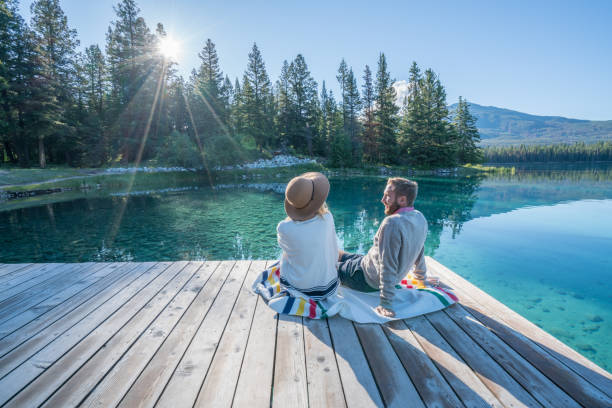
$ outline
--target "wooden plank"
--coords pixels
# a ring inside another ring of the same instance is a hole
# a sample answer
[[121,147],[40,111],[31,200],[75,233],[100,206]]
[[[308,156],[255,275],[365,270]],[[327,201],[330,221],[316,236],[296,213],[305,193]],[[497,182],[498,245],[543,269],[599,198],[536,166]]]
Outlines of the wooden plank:
[[493,315],[511,329],[520,333],[544,350],[553,357],[557,359],[577,373],[607,395],[612,398],[612,375],[560,341],[506,306],[480,289],[431,258],[427,258],[428,266],[445,281],[461,293],[467,294],[486,310],[488,315]]
[[347,406],[341,382],[337,363],[332,345],[327,319],[319,320],[304,318],[304,335],[306,362],[306,367],[308,390],[308,398],[310,406],[319,407],[336,407]]
[[608,396],[548,353],[519,332],[512,329],[503,323],[496,317],[489,316],[485,310],[466,293],[459,292],[462,306],[473,316],[524,358],[574,399],[584,406],[591,407],[612,407],[612,398]]
[[[170,332],[182,315],[180,311],[184,311],[191,303],[201,289],[206,283],[215,268],[202,268],[203,262],[191,262],[155,297],[109,340],[104,345],[101,349],[73,374],[71,378],[59,387],[51,397],[44,402],[43,407],[73,407],[79,405],[89,393],[107,374],[111,369],[117,368],[116,364],[121,359],[122,363],[118,364],[120,369],[130,370],[132,363],[138,364],[140,360],[148,361],[160,345],[166,334]],[[139,371],[130,373],[136,378]]]
[[308,396],[307,381],[305,359],[303,327],[302,317],[290,315],[279,315],[278,321],[276,351],[275,355],[273,395],[272,402],[272,406],[277,407],[308,407]]
[[0,282],[2,282],[6,276],[14,273],[24,269],[32,265],[31,263],[16,263],[14,264],[0,264],[0,278],[1,278]]
[[[85,400],[79,403],[83,406],[96,406],[101,407],[116,406],[144,368],[178,324],[179,320],[183,318],[191,306],[200,299],[208,286],[213,285],[215,271],[221,262],[209,261],[204,263],[197,263],[201,268],[190,282],[143,334],[111,369],[101,368],[103,378],[87,396]],[[95,370],[89,361],[85,367],[95,375]],[[68,399],[76,392],[72,389],[67,395]],[[82,372],[78,372],[75,376],[80,376]]]
[[389,407],[404,407],[409,403],[411,407],[425,407],[418,393],[384,333],[380,324],[359,324],[355,323],[354,325],[378,387],[382,395],[385,405]]
[[66,279],[72,278],[76,275],[81,276],[85,274],[91,273],[91,268],[100,264],[90,263],[85,263],[81,264],[61,264],[46,274],[41,275],[3,291],[0,295],[0,315],[6,315],[6,311],[10,306],[30,297],[34,294],[44,291],[51,286],[60,284]]
[[[250,330],[253,322],[253,317],[256,306],[257,296],[251,289],[251,284],[258,274],[265,269],[266,261],[255,261],[251,263],[249,271],[242,287],[235,305],[232,311],[203,384],[194,406],[209,406],[213,400],[215,405],[227,407],[231,406],[237,384]],[[237,390],[241,393],[245,390]]]
[[276,334],[278,319],[278,314],[268,307],[262,299],[258,296],[251,329],[249,335],[243,360],[232,405],[236,407],[250,406],[255,407],[269,407],[271,403],[271,397],[274,366],[274,358],[276,342]]
[[[124,329],[128,331],[128,344],[131,335],[139,335],[139,325],[149,325],[148,317],[152,318],[159,313],[159,309],[167,304],[167,302],[191,276],[193,271],[186,271],[186,262],[178,262],[172,264],[156,279],[122,306],[119,310],[88,334],[80,338],[77,344],[68,351],[63,353],[59,357],[55,352],[55,348],[63,348],[62,341],[55,341],[52,347],[48,347],[7,376],[2,381],[10,378],[13,374],[18,373],[20,381],[25,375],[32,380],[27,386],[14,395],[7,404],[8,407],[39,406],[64,382],[68,380],[73,373],[88,360],[101,348],[108,344],[118,331]],[[6,394],[1,393],[3,399]]]
[[0,264],[0,277],[7,275],[10,273],[14,272],[32,265],[31,263],[18,263],[14,264]]
[[158,406],[187,407],[192,407],[196,400],[224,330],[228,322],[228,319],[236,301],[250,265],[250,261],[238,261],[234,267],[228,279],[223,286],[219,294],[213,303],[209,312],[194,337],[173,374],[170,378],[157,402]]
[[407,326],[401,321],[392,321],[382,327],[390,342],[426,406],[445,407],[452,408],[464,406],[463,405],[418,342]]
[[92,393],[92,397],[87,400],[85,405],[106,406],[117,406],[117,401],[123,407],[150,407],[154,406],[164,387],[175,370],[180,360],[203,321],[208,315],[213,302],[219,294],[219,289],[224,283],[236,262],[224,261],[215,271],[209,282],[200,293],[159,349],[140,374],[137,379],[131,379],[132,383],[127,384],[129,388],[128,392],[118,391],[117,395],[103,395],[97,389]]
[[54,276],[63,271],[68,267],[66,264],[53,263],[55,264],[36,264],[31,267],[27,268],[27,273],[22,274],[6,281],[0,284],[0,301],[7,299],[16,294],[48,279],[52,279]]
[[579,407],[580,405],[524,359],[510,347],[475,319],[459,305],[444,311],[477,343],[535,398],[543,405],[550,406]]
[[[63,364],[54,364],[68,351],[78,350],[77,357],[70,361],[61,360],[69,364],[81,363],[90,357],[92,353],[100,347],[141,308],[154,296],[185,266],[184,262],[174,264],[160,263],[152,269],[164,269],[164,271],[143,288],[127,300],[121,299],[120,307],[114,302],[107,302],[104,306],[97,309],[93,314],[102,314],[104,320],[100,325],[98,317],[92,320],[86,318],[48,345],[0,380],[0,405],[10,400],[6,406],[32,406],[32,400],[36,400],[37,396],[28,391],[33,389],[31,382],[35,382],[37,377],[43,372],[57,372],[52,367],[63,367]],[[58,378],[66,379],[62,371],[56,374]]]
[[[147,263],[138,265],[134,272],[138,277],[115,293],[114,287],[109,288],[94,298],[78,307],[66,315],[29,338],[0,359],[0,379],[5,375],[57,339],[63,337],[69,340],[63,340],[64,349],[56,351],[61,354],[61,350],[66,351],[118,309],[133,296],[161,274],[169,264],[156,264]],[[12,348],[8,343],[5,348]],[[6,337],[1,343],[10,338]]]
[[448,383],[459,397],[465,406],[471,408],[481,408],[490,407],[501,408],[503,406],[480,380],[461,358],[435,329],[424,316],[419,316],[404,321],[421,347],[437,367]]
[[379,407],[383,407],[384,405],[360,342],[352,322],[339,316],[334,316],[328,319],[328,323],[330,331],[345,398],[348,407],[365,408],[374,406]]
[[[524,389],[494,360],[477,344],[449,317],[441,311],[428,314],[426,318],[471,368],[479,378],[496,397],[500,401],[506,406],[533,407],[540,407],[541,405]],[[454,305],[449,308],[457,307]]]
[[[25,342],[35,343],[37,338],[48,342],[62,333],[109,298],[119,293],[122,289],[130,284],[155,265],[154,263],[137,264],[127,263],[118,268],[124,273],[118,277],[126,279],[113,282],[101,287],[95,286],[88,289],[80,294],[43,315],[38,317],[17,330],[3,337],[0,341],[0,358]],[[25,347],[19,354],[24,354]],[[0,378],[3,372],[0,368]],[[38,334],[44,329],[44,333]]]
[[104,268],[104,264],[98,263],[87,266],[80,267],[81,264],[67,264],[72,266],[60,277],[52,281],[48,281],[42,284],[34,286],[0,303],[0,325],[32,307],[48,299],[67,288],[80,284],[87,283],[89,279],[94,279],[99,276],[98,272]]
[[[19,329],[38,317],[52,311],[56,311],[63,308],[62,303],[74,303],[74,298],[83,298],[83,293],[88,293],[92,296],[109,285],[127,272],[127,269],[121,267],[127,264],[121,263],[107,263],[97,274],[107,274],[102,278],[92,283],[84,289],[81,284],[76,284],[39,303],[7,321],[0,325],[0,339]],[[52,313],[45,316],[45,320],[49,325],[57,319],[53,319]],[[0,345],[0,356],[4,354]],[[133,268],[136,264],[130,264]],[[90,279],[85,280],[87,283]]]
[[[47,271],[59,266],[59,263],[39,263],[35,264],[20,264],[20,267],[16,268],[10,268],[9,270],[10,272],[0,277],[0,287],[3,291],[7,287],[6,283],[21,277],[21,281],[26,281],[24,280],[30,279]],[[12,285],[8,285],[9,288]]]

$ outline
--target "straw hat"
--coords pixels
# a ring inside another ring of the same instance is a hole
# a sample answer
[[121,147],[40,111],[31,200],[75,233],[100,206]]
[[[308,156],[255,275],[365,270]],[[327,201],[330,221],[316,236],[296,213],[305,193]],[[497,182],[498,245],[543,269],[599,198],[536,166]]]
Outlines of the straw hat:
[[324,203],[328,195],[330,188],[329,182],[325,175],[317,172],[309,172],[294,178],[288,183],[285,193],[285,199],[284,204],[287,215],[294,221],[303,221],[311,218]]

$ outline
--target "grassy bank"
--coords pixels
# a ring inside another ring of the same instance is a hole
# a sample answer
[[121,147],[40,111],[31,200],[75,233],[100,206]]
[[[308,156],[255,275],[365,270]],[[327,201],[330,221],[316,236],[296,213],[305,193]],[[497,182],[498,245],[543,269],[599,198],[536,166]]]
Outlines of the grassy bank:
[[323,172],[329,176],[354,176],[369,175],[386,177],[399,176],[407,177],[432,175],[453,176],[463,176],[489,173],[500,174],[514,174],[514,167],[506,167],[471,165],[448,169],[417,169],[400,166],[366,166],[354,168],[330,168],[318,163],[312,163],[283,167],[223,170],[207,172],[202,170],[198,171],[183,171],[156,173],[139,172],[135,173],[107,173],[105,168],[83,168],[79,169],[64,167],[22,169],[18,168],[0,168],[0,191],[22,192],[58,188],[69,190],[131,189],[136,190],[145,190],[159,185],[161,174],[166,185],[210,184],[259,180],[278,180],[282,182],[304,172],[315,171]]

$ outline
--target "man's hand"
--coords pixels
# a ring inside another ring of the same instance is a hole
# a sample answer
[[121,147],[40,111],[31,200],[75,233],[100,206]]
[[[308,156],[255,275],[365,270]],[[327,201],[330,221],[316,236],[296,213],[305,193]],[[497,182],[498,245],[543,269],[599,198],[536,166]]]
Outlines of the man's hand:
[[395,312],[393,310],[389,309],[386,308],[380,305],[375,309],[376,312],[384,317],[388,317],[391,318],[395,316]]

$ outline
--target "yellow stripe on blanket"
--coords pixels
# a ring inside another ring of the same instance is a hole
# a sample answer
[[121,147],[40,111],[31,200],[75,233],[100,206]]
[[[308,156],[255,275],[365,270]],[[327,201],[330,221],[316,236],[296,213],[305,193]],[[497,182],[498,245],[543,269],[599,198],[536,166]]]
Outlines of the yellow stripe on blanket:
[[297,315],[303,316],[304,311],[304,307],[306,303],[306,301],[304,298],[300,298],[300,301],[296,314]]
[[274,273],[270,273],[270,274],[267,280],[269,283],[269,284],[273,286],[275,283],[275,275]]

